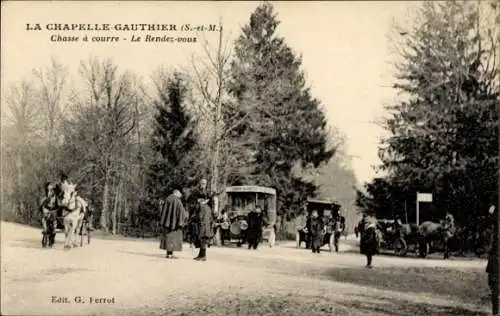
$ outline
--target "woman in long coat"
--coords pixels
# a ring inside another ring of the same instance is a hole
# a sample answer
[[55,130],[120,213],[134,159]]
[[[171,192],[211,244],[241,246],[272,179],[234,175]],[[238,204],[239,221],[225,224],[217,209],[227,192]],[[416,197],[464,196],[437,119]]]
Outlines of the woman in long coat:
[[211,201],[207,199],[198,199],[198,206],[195,211],[193,215],[193,222],[195,229],[194,235],[196,248],[200,248],[200,251],[197,257],[193,260],[206,261],[206,250],[210,240],[213,236],[213,222],[214,222],[212,210],[208,204]]
[[322,245],[323,239],[323,226],[324,226],[322,221],[319,217],[318,213],[315,209],[311,215],[310,227],[311,241],[311,248],[313,253],[320,253],[320,249]]
[[372,259],[375,254],[378,253],[378,247],[379,243],[377,233],[376,220],[373,218],[363,218],[363,226],[360,227],[361,238],[360,243],[360,250],[361,254],[364,254],[367,258],[367,263],[366,268],[372,268]]
[[262,237],[264,222],[263,214],[261,210],[258,206],[256,209],[251,211],[248,215],[248,227],[246,232],[247,234],[248,249],[257,249]]

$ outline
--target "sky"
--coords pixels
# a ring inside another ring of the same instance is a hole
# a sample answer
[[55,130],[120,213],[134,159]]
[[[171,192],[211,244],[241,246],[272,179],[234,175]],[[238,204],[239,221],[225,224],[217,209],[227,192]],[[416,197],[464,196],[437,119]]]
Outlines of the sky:
[[[295,53],[303,56],[303,69],[314,96],[322,102],[329,125],[341,131],[346,139],[346,152],[352,159],[352,167],[360,184],[371,180],[376,174],[372,167],[380,163],[377,154],[377,145],[384,132],[375,122],[384,115],[384,105],[394,102],[397,92],[390,88],[393,68],[390,64],[392,57],[388,35],[394,18],[403,24],[409,18],[408,10],[419,4],[411,1],[327,2],[289,2],[281,1],[272,3],[280,21],[278,32]],[[221,16],[225,30],[230,39],[236,38],[259,2],[118,2],[23,2],[2,2],[1,39],[2,107],[6,85],[31,75],[32,69],[47,65],[53,56],[69,67],[72,74],[76,75],[80,60],[86,60],[91,55],[101,58],[111,58],[122,69],[128,69],[142,76],[144,81],[148,81],[152,72],[161,65],[168,67],[187,67],[193,54],[202,55],[201,43],[172,43],[130,42],[132,36],[163,35],[159,33],[115,31],[48,31],[46,25],[52,23],[100,23],[113,24],[154,23],[182,25],[188,23],[195,25],[217,24]],[[122,39],[118,43],[104,42],[50,42],[50,36],[58,34],[64,36],[118,36]],[[27,30],[28,23],[33,27],[38,22],[42,31]],[[215,32],[205,38],[215,44],[217,39]],[[179,32],[166,32],[175,37],[183,35]],[[188,35],[202,38],[200,32]]]

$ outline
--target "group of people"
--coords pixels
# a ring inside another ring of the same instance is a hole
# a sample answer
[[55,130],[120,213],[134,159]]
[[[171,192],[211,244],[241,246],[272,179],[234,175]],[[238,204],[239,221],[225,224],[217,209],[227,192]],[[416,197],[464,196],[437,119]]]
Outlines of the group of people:
[[166,258],[175,258],[174,251],[178,252],[182,250],[183,234],[186,226],[189,233],[190,241],[195,247],[200,249],[198,255],[194,260],[202,261],[206,261],[207,257],[207,249],[213,236],[213,231],[214,215],[212,211],[214,204],[214,194],[209,194],[207,187],[207,179],[202,179],[199,186],[192,191],[188,198],[187,205],[187,210],[184,206],[182,200],[183,195],[180,190],[175,190],[166,199],[161,208],[160,220],[159,224],[163,231],[160,240],[160,248],[166,251]]
[[[499,298],[500,294],[499,287],[499,268],[500,262],[498,262],[498,233],[499,228],[497,223],[498,211],[495,206],[491,206],[489,210],[490,222],[493,227],[490,248],[486,270],[488,277],[488,283],[491,292],[492,314],[496,316],[500,316],[500,309]],[[355,230],[361,234],[360,247],[360,252],[365,255],[367,259],[367,263],[366,267],[371,268],[372,266],[372,258],[379,250],[379,237],[377,234],[377,221],[375,217],[364,215]],[[448,212],[443,222],[443,227],[446,229],[455,229],[455,221],[453,215]]]
[[320,249],[325,242],[324,239],[327,232],[327,227],[331,227],[333,236],[335,251],[338,252],[339,240],[341,235],[345,229],[345,218],[338,213],[335,217],[329,218],[322,218],[317,210],[313,209],[306,219],[305,226],[301,229],[305,228],[304,232],[305,234],[306,243],[309,244],[311,249],[313,253],[320,253]]

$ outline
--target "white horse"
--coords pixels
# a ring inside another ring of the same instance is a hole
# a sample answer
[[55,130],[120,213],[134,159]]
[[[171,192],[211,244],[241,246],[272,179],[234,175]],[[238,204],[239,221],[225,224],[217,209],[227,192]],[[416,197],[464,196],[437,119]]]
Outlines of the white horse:
[[65,243],[64,248],[68,249],[72,247],[77,247],[76,239],[78,230],[81,226],[83,222],[83,218],[88,206],[86,202],[81,197],[77,195],[76,186],[75,184],[65,183],[61,185],[62,196],[58,203],[59,207],[63,207],[63,220],[65,235]]

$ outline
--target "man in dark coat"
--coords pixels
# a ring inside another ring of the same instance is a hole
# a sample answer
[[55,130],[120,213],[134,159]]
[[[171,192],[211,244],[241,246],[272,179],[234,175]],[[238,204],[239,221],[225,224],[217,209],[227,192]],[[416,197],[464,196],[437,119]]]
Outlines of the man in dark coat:
[[201,199],[209,199],[210,195],[207,188],[207,180],[203,178],[204,179],[201,179],[198,186],[192,189],[188,199],[189,203],[188,207],[190,208],[190,213],[195,209],[198,207],[198,200]]
[[248,222],[247,235],[248,249],[257,249],[262,237],[264,222],[262,211],[258,206],[253,210],[248,213]]
[[488,275],[488,283],[491,292],[492,314],[497,316],[500,315],[499,306],[499,292],[498,275],[499,271],[498,252],[498,225],[497,212],[496,208],[492,206],[489,211],[493,227],[493,231],[491,240],[491,244],[486,271]]
[[324,235],[323,234],[323,223],[317,211],[315,210],[314,210],[311,215],[310,227],[311,241],[311,248],[313,253],[320,253],[320,249],[322,245]]
[[212,210],[209,205],[210,199],[198,199],[198,206],[195,210],[192,219],[195,228],[194,235],[195,244],[196,248],[200,248],[200,251],[197,257],[194,258],[194,260],[202,261],[206,261],[206,250],[208,245],[210,241],[213,237],[213,222],[214,222]]
[[175,258],[173,254],[174,251],[182,251],[183,233],[183,228],[185,220],[185,209],[182,204],[181,198],[182,194],[176,189],[166,200],[162,207],[160,223],[159,224],[163,231],[160,248],[166,250],[166,258]]
[[361,235],[360,246],[360,252],[367,257],[367,263],[366,268],[372,268],[372,259],[374,255],[378,252],[378,242],[379,244],[377,233],[377,226],[375,218],[370,218],[364,217],[360,223],[360,224],[364,225],[360,230]]

